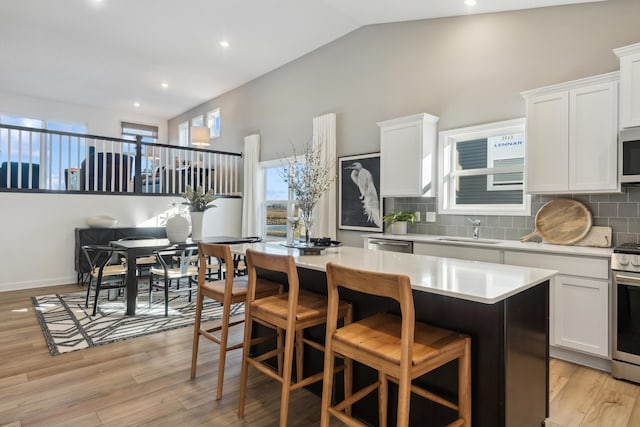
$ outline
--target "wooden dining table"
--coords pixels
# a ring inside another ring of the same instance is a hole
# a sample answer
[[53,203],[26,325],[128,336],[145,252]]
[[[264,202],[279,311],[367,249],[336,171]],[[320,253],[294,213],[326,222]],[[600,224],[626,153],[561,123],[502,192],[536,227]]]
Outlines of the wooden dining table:
[[[197,245],[199,241],[195,241],[189,238],[182,242],[171,242],[165,238],[159,239],[138,239],[111,241],[110,245],[117,249],[122,250],[126,252],[126,260],[127,270],[125,292],[124,298],[125,302],[125,315],[135,315],[137,304],[138,287],[136,259],[139,257],[152,255],[154,251],[165,249],[179,249]],[[212,236],[203,237],[202,242],[220,244],[235,244],[256,242],[262,240],[257,237]]]

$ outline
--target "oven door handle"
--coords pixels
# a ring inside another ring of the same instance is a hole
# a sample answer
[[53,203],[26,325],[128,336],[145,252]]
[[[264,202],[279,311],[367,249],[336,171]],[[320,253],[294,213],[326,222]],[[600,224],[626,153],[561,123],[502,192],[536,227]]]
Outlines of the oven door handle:
[[640,286],[640,277],[623,275],[619,274],[616,274],[615,277],[616,283],[621,283],[626,285],[635,286]]

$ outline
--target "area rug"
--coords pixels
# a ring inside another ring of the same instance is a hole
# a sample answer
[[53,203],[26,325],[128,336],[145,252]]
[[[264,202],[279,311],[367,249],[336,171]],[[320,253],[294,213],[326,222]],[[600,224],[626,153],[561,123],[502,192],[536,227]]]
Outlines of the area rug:
[[[86,291],[65,294],[55,294],[32,297],[32,304],[51,354],[57,355],[177,328],[193,325],[195,317],[195,292],[191,303],[186,295],[169,295],[169,316],[164,317],[164,299],[158,295],[154,295],[154,302],[149,306],[146,292],[140,291],[135,316],[126,316],[122,297],[109,301],[107,291],[101,292],[96,315],[92,316],[92,304],[85,308]],[[205,299],[203,314],[203,322],[222,318],[222,307],[220,303]],[[231,306],[231,316],[244,314],[244,305],[241,303]]]

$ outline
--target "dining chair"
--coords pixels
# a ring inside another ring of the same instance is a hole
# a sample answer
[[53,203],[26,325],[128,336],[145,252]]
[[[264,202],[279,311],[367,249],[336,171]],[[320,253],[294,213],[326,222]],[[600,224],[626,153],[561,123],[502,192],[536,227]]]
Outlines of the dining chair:
[[[226,274],[224,279],[209,281],[207,271],[209,267],[208,260],[212,258],[221,260],[223,265],[232,265],[233,260],[229,245],[211,244],[200,242],[198,246],[199,262],[199,268],[193,343],[192,352],[191,379],[195,378],[196,373],[199,342],[200,335],[220,346],[219,355],[216,399],[220,400],[222,396],[226,355],[227,351],[242,348],[243,342],[230,345],[228,343],[229,328],[244,322],[244,316],[231,322],[231,306],[235,304],[244,303],[246,299],[248,283],[248,277],[236,277],[232,274]],[[206,328],[202,324],[202,313],[205,297],[221,303],[223,312],[218,326]],[[282,285],[265,279],[259,279],[256,288],[256,298],[277,294],[282,291]],[[220,331],[220,337],[213,334]]]
[[85,303],[85,307],[88,307],[91,289],[95,287],[93,310],[92,315],[95,316],[97,310],[99,294],[102,289],[112,289],[125,288],[127,271],[126,264],[121,261],[122,257],[127,255],[123,252],[117,250],[111,246],[97,245],[83,245],[81,248],[90,267],[89,278]]
[[[148,270],[157,263],[156,255],[144,255],[136,258],[136,268],[138,273],[138,277],[142,277],[143,273]],[[135,240],[143,240],[154,239],[157,237],[149,236],[129,236],[118,239],[118,241]]]
[[[304,376],[304,344],[321,352],[325,350],[322,344],[304,337],[304,330],[316,326],[323,325],[327,319],[327,299],[325,295],[299,289],[299,279],[294,259],[291,255],[270,254],[253,250],[247,249],[248,286],[245,310],[245,326],[240,386],[239,417],[244,419],[244,414],[247,390],[248,370],[249,365],[281,383],[280,421],[279,426],[283,427],[287,425],[289,399],[290,392],[322,380],[323,371]],[[288,287],[288,292],[257,299],[258,270],[263,274],[285,275]],[[255,322],[276,331],[277,339],[275,350],[266,349],[261,353],[259,348],[252,351],[252,329]],[[342,300],[338,308],[339,316],[348,324],[352,317],[352,305]],[[345,370],[345,394],[350,395],[351,379],[352,375],[350,362],[346,360],[337,370]],[[275,371],[263,362],[277,355],[278,367]],[[295,351],[296,368],[295,383],[292,379],[294,354]]]
[[[199,273],[197,265],[197,246],[192,246],[182,249],[160,250],[153,251],[159,263],[150,268],[149,297],[149,307],[151,307],[154,289],[158,288],[164,290],[165,316],[168,316],[169,296],[169,292],[172,281],[176,279],[177,285],[173,292],[179,291],[179,283],[181,279],[188,279],[189,288],[183,291],[188,293],[188,299],[191,303],[193,287],[192,286],[194,279]],[[175,258],[177,261],[177,266],[173,266],[171,260]]]
[[[356,269],[329,262],[326,267],[328,294],[328,314],[326,328],[324,374],[321,416],[321,427],[328,427],[331,415],[350,426],[363,425],[344,410],[364,397],[378,389],[379,426],[387,426],[388,380],[398,384],[396,423],[398,427],[408,427],[411,395],[413,393],[456,411],[458,416],[449,426],[471,426],[471,340],[468,335],[416,321],[413,297],[409,277],[405,275],[375,272]],[[336,353],[379,371],[377,381],[362,388],[338,403],[332,404],[334,357]],[[365,317],[355,322],[338,327],[340,296],[341,289],[395,300],[399,304],[400,314],[380,313]],[[416,385],[411,381],[453,361],[457,361],[458,375],[458,399],[454,402]]]

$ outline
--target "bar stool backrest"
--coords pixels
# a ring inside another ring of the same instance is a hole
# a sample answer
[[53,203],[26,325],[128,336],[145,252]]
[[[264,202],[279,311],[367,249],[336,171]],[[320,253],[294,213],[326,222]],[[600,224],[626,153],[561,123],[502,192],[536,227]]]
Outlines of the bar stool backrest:
[[401,353],[402,357],[401,364],[410,363],[412,356],[412,344],[414,339],[415,312],[409,276],[404,275],[369,271],[356,269],[329,262],[326,266],[328,294],[328,311],[327,332],[335,330],[337,326],[339,291],[340,287],[367,294],[383,297],[390,298],[399,302],[402,320],[401,343]]
[[249,279],[247,297],[248,302],[255,300],[255,295],[257,279],[257,269],[262,269],[285,274],[287,278],[288,290],[288,307],[289,313],[294,313],[294,319],[297,312],[297,308],[299,291],[299,281],[296,267],[294,259],[292,255],[269,254],[257,251],[247,248],[246,252],[248,275]]

